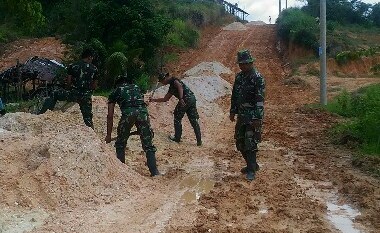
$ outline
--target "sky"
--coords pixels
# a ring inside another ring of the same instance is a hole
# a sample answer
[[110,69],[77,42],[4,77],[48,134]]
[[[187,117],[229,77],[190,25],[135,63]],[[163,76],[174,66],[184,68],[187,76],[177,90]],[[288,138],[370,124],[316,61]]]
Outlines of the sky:
[[[249,13],[247,20],[250,21],[264,21],[265,23],[269,23],[269,16],[271,16],[271,23],[273,24],[278,17],[279,9],[279,0],[227,0],[228,2],[233,3],[238,3],[238,7]],[[287,0],[287,4],[288,8],[291,7],[302,6],[304,5],[303,1],[295,0]],[[380,0],[361,0],[362,2],[367,3],[374,4],[380,2]],[[286,5],[286,0],[281,0],[281,8],[284,9]]]

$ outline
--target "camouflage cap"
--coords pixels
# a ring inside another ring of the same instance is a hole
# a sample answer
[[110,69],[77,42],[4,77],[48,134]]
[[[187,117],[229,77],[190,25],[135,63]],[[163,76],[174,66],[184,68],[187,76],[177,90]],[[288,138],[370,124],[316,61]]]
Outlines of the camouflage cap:
[[255,60],[254,56],[253,58],[249,50],[245,49],[240,51],[237,54],[237,63],[241,64],[246,63],[251,63],[255,61]]
[[160,74],[159,72],[158,79],[160,81],[161,81],[165,79],[165,78],[169,76],[169,73],[167,73],[161,72]]

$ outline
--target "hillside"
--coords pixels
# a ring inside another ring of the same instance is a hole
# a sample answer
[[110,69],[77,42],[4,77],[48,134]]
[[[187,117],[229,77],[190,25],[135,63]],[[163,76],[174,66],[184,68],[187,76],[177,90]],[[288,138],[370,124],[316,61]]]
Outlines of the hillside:
[[[304,105],[318,102],[319,92],[317,77],[290,77],[291,71],[276,49],[276,34],[274,25],[246,25],[232,30],[214,29],[205,34],[198,48],[181,53],[178,61],[168,66],[171,73],[183,77],[197,95],[204,145],[197,148],[190,124],[184,119],[184,138],[181,144],[171,143],[166,136],[172,132],[174,100],[166,104],[153,103],[149,105],[152,126],[155,132],[154,142],[158,149],[157,156],[159,168],[164,176],[149,178],[138,137],[130,137],[127,154],[127,165],[120,164],[116,158],[113,146],[104,143],[106,110],[106,98],[94,97],[95,132],[83,126],[79,109],[76,105],[64,113],[56,111],[37,116],[26,113],[12,113],[0,118],[0,184],[0,210],[0,232],[222,232],[376,232],[380,227],[380,181],[364,174],[352,167],[349,156],[354,152],[331,145],[325,131],[338,120],[335,116],[304,107]],[[235,149],[233,136],[234,124],[229,121],[230,92],[235,73],[239,71],[236,61],[236,52],[243,48],[249,48],[257,59],[255,64],[266,80],[267,90],[263,141],[257,158],[261,168],[253,182],[248,183],[240,172],[243,160]],[[340,87],[350,86],[354,88],[373,82],[380,82],[379,79],[346,78],[342,77],[338,81],[329,81],[329,85]],[[46,46],[38,46],[38,39],[33,46],[27,43],[17,49],[34,55],[44,50]],[[49,49],[53,54],[43,53],[47,57],[59,59],[63,56],[60,42],[55,49]],[[0,65],[16,57],[10,51],[1,58]],[[165,91],[162,87],[154,95],[163,96]]]

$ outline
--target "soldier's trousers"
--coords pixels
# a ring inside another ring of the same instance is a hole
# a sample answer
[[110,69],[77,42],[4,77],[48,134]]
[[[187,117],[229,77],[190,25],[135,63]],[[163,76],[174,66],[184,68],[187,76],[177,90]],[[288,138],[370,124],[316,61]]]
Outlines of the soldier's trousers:
[[255,171],[256,167],[258,167],[257,165],[256,158],[256,154],[258,149],[257,145],[260,141],[261,137],[261,127],[260,129],[256,129],[250,124],[245,122],[241,119],[238,116],[235,128],[235,136],[237,151],[238,149],[241,153],[247,164],[247,170],[250,171]]
[[180,106],[180,104],[177,104],[174,111],[174,122],[175,136],[174,134],[175,139],[179,141],[181,139],[182,133],[182,120],[185,114],[187,114],[188,118],[196,136],[197,142],[201,142],[201,132],[198,120],[199,120],[199,115],[197,111],[196,104],[196,102],[192,103],[189,103],[184,106]]
[[62,89],[58,89],[60,90],[56,90],[47,98],[46,98],[43,104],[41,109],[39,110],[38,114],[42,114],[45,113],[49,108],[49,110],[53,110],[58,100],[59,101],[63,101],[74,102],[78,103],[81,111],[84,122],[87,126],[93,128],[93,124],[92,117],[93,119],[92,108],[92,96],[91,94],[87,94],[83,95],[78,93],[75,91],[70,91]]
[[131,129],[135,124],[137,131],[140,136],[142,147],[146,154],[147,161],[147,165],[152,175],[155,173],[157,169],[155,156],[156,148],[153,144],[153,139],[154,135],[149,121],[148,114],[138,113],[136,114],[132,114],[127,116],[123,114],[118,124],[117,133],[117,138],[115,142],[115,145],[117,156],[121,162],[125,163],[125,150],[130,133]]

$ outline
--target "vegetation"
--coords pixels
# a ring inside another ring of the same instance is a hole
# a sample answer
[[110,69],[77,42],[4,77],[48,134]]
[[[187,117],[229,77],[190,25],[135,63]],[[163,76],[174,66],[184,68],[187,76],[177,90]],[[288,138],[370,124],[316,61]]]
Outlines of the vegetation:
[[301,9],[295,8],[290,8],[283,11],[277,20],[277,26],[278,34],[283,40],[304,46],[305,47],[311,49],[315,49],[318,45],[318,25],[313,17],[305,13]]
[[[206,25],[222,23],[226,20],[231,19],[221,6],[212,1],[179,0],[175,1],[167,0],[146,0],[132,1],[110,0],[2,0],[0,4],[0,43],[9,41],[21,36],[57,36],[73,46],[74,55],[69,56],[67,62],[76,59],[81,50],[85,47],[93,47],[97,52],[96,64],[101,73],[101,77],[113,78],[109,75],[105,75],[107,61],[113,53],[122,53],[126,58],[129,75],[136,75],[138,81],[144,86],[149,85],[149,76],[156,73],[161,61],[162,51],[166,48],[184,48],[196,46],[200,35],[200,28]],[[101,80],[102,89],[110,88],[109,82],[113,84],[113,80]]]
[[364,153],[380,156],[380,84],[376,84],[361,89],[351,94],[346,91],[343,92],[327,105],[327,109],[332,112],[340,115],[348,119],[345,123],[341,123],[334,128],[333,132],[336,137],[338,142],[348,144],[352,146],[358,146]]
[[335,59],[338,63],[339,64],[344,64],[348,62],[349,61],[356,60],[362,57],[366,57],[373,56],[379,53],[380,53],[380,46],[376,47],[372,47],[368,49],[362,49],[354,51],[345,51],[341,52],[336,55]]
[[[339,53],[345,51],[354,51],[360,49],[368,49],[368,47],[374,47],[379,46],[379,40],[378,36],[380,32],[380,2],[373,5],[361,2],[360,0],[351,1],[345,0],[327,0],[326,16],[327,22],[327,51],[333,58]],[[304,47],[318,51],[319,23],[320,0],[307,0],[307,4],[301,8],[290,8],[282,11],[277,21],[278,35],[285,41],[294,43]],[[366,36],[360,37],[361,33]]]

